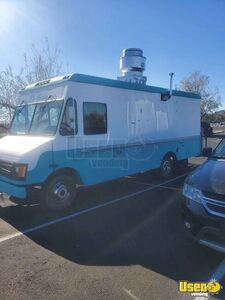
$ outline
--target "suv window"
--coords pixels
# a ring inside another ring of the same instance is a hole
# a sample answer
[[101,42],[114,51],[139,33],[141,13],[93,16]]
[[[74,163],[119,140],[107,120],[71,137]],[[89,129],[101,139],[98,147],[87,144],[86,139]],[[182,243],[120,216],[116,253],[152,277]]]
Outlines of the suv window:
[[84,134],[89,135],[99,134],[103,134],[107,133],[107,108],[106,104],[102,103],[84,102],[83,105],[83,114],[84,130]]

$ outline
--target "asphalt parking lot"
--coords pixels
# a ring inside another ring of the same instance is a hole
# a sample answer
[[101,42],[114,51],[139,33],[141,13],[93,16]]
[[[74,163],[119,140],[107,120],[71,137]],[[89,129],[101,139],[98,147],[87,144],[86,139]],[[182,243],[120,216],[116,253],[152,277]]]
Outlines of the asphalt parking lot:
[[[209,251],[190,241],[184,236],[180,214],[181,192],[183,182],[187,174],[180,174],[168,181],[163,181],[157,178],[153,172],[148,172],[87,188],[81,188],[78,194],[78,202],[69,212],[62,214],[41,211],[38,203],[31,206],[15,206],[4,196],[0,201],[0,299],[133,299],[171,300],[180,299],[194,299],[187,295],[183,295],[178,292],[178,280],[184,280],[205,281],[210,279],[224,260],[223,255]],[[190,160],[190,171],[197,165],[202,163],[203,158],[195,158]],[[216,145],[220,139],[210,139],[208,145]]]

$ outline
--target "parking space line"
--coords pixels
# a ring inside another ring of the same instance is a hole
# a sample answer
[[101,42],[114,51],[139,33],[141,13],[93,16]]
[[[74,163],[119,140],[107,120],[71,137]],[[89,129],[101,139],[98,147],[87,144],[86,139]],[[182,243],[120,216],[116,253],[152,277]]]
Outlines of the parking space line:
[[[143,182],[134,180],[125,179],[125,181],[132,183],[132,182],[138,184],[149,186],[155,186],[152,184]],[[160,188],[170,189],[179,191],[183,190],[181,188],[171,187],[169,187],[162,185],[161,184]]]
[[225,275],[225,258],[219,265],[211,277],[209,281],[213,281],[214,280],[220,282],[223,278]]
[[140,181],[130,179],[126,179],[125,177],[124,181],[131,183],[135,183],[148,186],[154,186],[154,184],[142,182]]
[[96,210],[119,202],[126,199],[143,194],[144,193],[155,189],[159,187],[162,185],[175,181],[187,175],[188,174],[184,174],[172,179],[171,179],[167,181],[150,187],[137,192],[133,193],[117,198],[105,203],[100,204],[90,208],[79,211],[63,217],[44,223],[25,230],[20,232],[15,232],[17,233],[13,234],[0,238],[0,243],[10,240],[17,237],[31,233],[50,226],[53,225],[60,223],[79,216]]
[[182,191],[182,188],[173,187],[165,186],[160,186],[160,188],[169,189],[178,191]]
[[131,296],[129,297],[135,300],[139,300],[139,298],[134,295],[131,291],[126,289],[127,288],[123,288],[123,291],[129,296]]

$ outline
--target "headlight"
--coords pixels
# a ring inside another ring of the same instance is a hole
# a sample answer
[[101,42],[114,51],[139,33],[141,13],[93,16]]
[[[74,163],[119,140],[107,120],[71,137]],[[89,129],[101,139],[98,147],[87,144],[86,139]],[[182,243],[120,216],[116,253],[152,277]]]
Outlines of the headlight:
[[13,164],[12,176],[17,179],[25,179],[27,174],[27,165],[25,164]]
[[188,184],[184,184],[183,191],[183,195],[188,198],[199,203],[202,203],[202,200],[203,198],[201,190],[198,189]]

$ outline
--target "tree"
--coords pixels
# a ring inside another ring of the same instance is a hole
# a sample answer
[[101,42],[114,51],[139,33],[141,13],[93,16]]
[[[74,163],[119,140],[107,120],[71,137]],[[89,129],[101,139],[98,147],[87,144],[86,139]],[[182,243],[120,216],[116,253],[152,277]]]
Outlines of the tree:
[[16,102],[16,95],[19,89],[25,86],[25,83],[22,76],[22,71],[17,75],[14,73],[11,66],[9,66],[5,68],[5,70],[0,73],[0,99],[1,119],[3,119],[6,121],[5,119],[9,117],[11,119],[13,109],[14,109]]
[[60,61],[60,50],[57,46],[53,49],[51,49],[47,37],[44,41],[43,48],[39,50],[34,44],[32,44],[29,53],[24,53],[24,64],[21,68],[19,72],[16,74],[11,66],[7,66],[3,71],[0,71],[0,123],[2,122],[7,123],[11,119],[13,111],[17,103],[16,96],[19,90],[23,88],[27,85],[35,82],[45,80],[49,78],[57,76],[62,74],[62,64]]
[[221,105],[221,97],[219,96],[218,89],[214,87],[213,91],[209,86],[210,82],[209,76],[203,74],[199,71],[194,71],[187,77],[182,79],[181,84],[180,82],[179,89],[180,89],[184,91],[198,93],[200,94],[202,99],[201,102],[201,118],[206,120],[208,115],[214,113]]
[[63,73],[62,72],[62,64],[59,60],[60,54],[60,50],[57,46],[52,50],[51,50],[48,39],[46,38],[45,40],[45,44],[42,50],[38,51],[37,47],[33,43],[31,46],[31,55],[27,55],[27,53],[24,54],[24,66],[23,70],[25,75],[25,80],[28,84],[48,79],[52,77],[58,76]]

